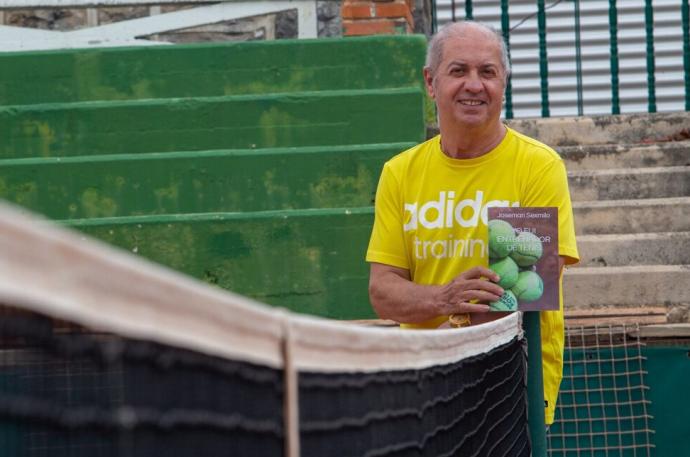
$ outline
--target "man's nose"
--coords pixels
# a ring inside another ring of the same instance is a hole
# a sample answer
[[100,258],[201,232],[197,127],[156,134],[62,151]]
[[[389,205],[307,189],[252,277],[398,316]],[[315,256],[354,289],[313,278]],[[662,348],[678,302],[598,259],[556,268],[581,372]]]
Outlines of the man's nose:
[[481,80],[479,76],[476,72],[469,72],[466,79],[465,84],[465,89],[471,92],[476,93],[481,91],[483,87]]

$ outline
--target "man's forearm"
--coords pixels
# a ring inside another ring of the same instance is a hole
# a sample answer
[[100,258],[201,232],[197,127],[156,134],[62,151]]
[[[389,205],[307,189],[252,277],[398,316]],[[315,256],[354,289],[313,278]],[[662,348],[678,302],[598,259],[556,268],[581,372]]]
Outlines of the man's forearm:
[[457,313],[486,313],[489,308],[485,303],[498,300],[503,293],[503,289],[495,283],[499,279],[496,273],[485,267],[474,267],[460,274],[444,285],[419,285],[410,280],[408,270],[379,264],[372,263],[369,288],[370,298],[375,310],[380,317],[406,323],[420,323],[439,316]]
[[435,298],[442,286],[428,285],[420,285],[401,277],[394,273],[389,272],[379,275],[376,281],[371,281],[369,287],[369,293],[374,309],[381,319],[390,319],[397,322],[414,323],[424,322],[443,314]]

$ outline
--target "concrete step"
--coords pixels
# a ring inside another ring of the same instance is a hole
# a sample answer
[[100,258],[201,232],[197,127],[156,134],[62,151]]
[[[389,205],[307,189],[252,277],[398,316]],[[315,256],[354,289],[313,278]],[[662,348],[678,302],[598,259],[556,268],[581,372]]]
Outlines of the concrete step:
[[220,149],[255,149],[285,147],[322,146],[402,142],[420,142],[424,136],[423,92],[417,87],[394,89],[325,91],[263,94],[256,95],[68,103],[0,107],[0,159],[43,157],[58,157],[156,152],[193,151]]
[[690,166],[677,166],[673,167],[663,167],[572,171],[568,173],[571,197],[573,201],[635,199],[677,197],[690,196]]
[[[211,43],[180,46],[164,46],[70,49],[41,53],[29,52],[0,53],[0,106],[106,100],[129,100],[159,98],[199,97],[309,91],[409,87],[423,87],[421,69],[426,49],[426,38],[420,35],[363,36],[352,40],[287,40]],[[371,72],[373,61],[378,66]]]
[[389,143],[381,144],[202,151],[158,153],[139,153],[50,158],[0,159],[0,197],[15,202],[53,219],[72,219],[162,214],[180,214],[222,212],[246,212],[291,209],[361,207],[372,205],[381,168],[385,161],[399,152],[411,147],[415,143]]
[[631,266],[575,268],[567,269],[564,276],[564,297],[566,309],[582,309],[594,307],[639,307],[653,305],[664,305],[668,308],[676,306],[690,306],[690,264],[681,265],[641,265]]
[[661,230],[668,232],[690,231],[690,197],[677,197],[673,198],[628,200],[613,200],[573,202],[576,232],[578,235],[657,232]]
[[608,115],[585,117],[572,117],[525,119],[510,120],[506,122],[511,127],[552,147],[600,144],[611,144],[674,141],[690,139],[690,112],[676,112],[672,113]]
[[660,233],[613,234],[601,235],[582,235],[577,238],[578,248],[581,256],[579,267],[599,266],[650,265],[658,264],[671,265],[677,265],[687,263],[690,256],[690,232],[664,232]]
[[621,168],[662,167],[690,165],[690,141],[675,141],[671,142],[650,144],[613,144],[591,145],[565,146],[557,149],[564,160],[569,171],[590,170]]

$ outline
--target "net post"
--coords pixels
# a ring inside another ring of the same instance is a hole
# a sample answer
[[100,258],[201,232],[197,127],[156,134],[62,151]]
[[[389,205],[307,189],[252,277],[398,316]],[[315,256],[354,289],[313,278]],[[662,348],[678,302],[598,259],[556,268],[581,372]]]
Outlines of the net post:
[[527,340],[528,356],[527,384],[528,402],[528,424],[532,450],[532,457],[547,457],[547,451],[545,425],[544,392],[543,387],[542,354],[540,327],[540,312],[536,311],[524,312],[523,325]]
[[283,411],[284,417],[284,455],[287,457],[300,457],[299,412],[299,403],[298,378],[294,363],[293,349],[293,341],[289,316],[283,315],[283,328],[282,349],[284,368],[284,407]]

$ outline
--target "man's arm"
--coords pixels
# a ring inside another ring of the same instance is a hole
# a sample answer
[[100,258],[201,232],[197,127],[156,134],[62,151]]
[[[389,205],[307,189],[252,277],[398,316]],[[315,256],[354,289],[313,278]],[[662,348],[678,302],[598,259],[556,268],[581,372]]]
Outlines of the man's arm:
[[446,285],[422,285],[411,282],[408,270],[379,263],[371,263],[369,290],[370,300],[379,317],[405,323],[420,323],[439,316],[457,313],[486,313],[489,309],[488,305],[469,302],[475,300],[486,303],[498,300],[503,293],[503,289],[492,281],[499,281],[497,274],[485,267],[475,267],[459,275]]

